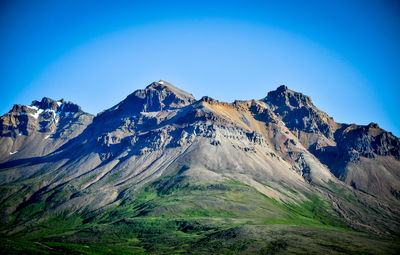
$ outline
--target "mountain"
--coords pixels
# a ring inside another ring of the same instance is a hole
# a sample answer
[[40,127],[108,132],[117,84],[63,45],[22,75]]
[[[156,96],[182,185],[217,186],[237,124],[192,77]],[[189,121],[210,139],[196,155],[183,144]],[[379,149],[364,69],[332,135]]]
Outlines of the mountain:
[[30,106],[15,104],[11,111],[0,118],[0,162],[3,162],[23,158],[44,156],[54,151],[71,139],[77,136],[92,122],[93,116],[87,113],[83,112],[79,106],[70,102],[67,102],[62,99],[57,101],[45,97],[40,101],[33,101]]
[[260,100],[238,101],[227,103],[207,97],[197,100],[190,94],[165,81],[159,81],[134,92],[118,104],[94,116],[82,111],[79,106],[63,100],[57,101],[47,98],[33,102],[31,106],[15,105],[10,112],[1,117],[0,190],[0,241],[3,252],[78,253],[224,253],[274,254],[279,253],[349,253],[396,254],[400,247],[397,241],[400,233],[400,139],[373,123],[366,126],[338,123],[314,105],[309,97],[281,86]]
[[400,162],[400,140],[391,133],[382,129],[374,122],[366,126],[351,124],[337,123],[325,113],[314,106],[308,96],[290,90],[282,86],[275,91],[270,92],[267,97],[262,100],[271,106],[274,112],[279,115],[284,123],[299,140],[321,163],[325,164],[336,177],[359,190],[381,198],[396,200],[400,198],[400,180],[399,176]]

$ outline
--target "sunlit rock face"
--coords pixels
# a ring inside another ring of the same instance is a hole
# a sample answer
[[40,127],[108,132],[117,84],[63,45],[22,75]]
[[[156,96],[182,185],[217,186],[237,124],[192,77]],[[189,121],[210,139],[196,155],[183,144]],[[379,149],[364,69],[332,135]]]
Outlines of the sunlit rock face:
[[67,142],[82,133],[85,128],[93,121],[93,115],[83,112],[79,106],[71,102],[66,101],[62,99],[58,101],[45,97],[40,101],[34,100],[31,105],[27,106],[17,104],[7,113],[0,118],[0,162],[31,157],[43,156],[55,151]]

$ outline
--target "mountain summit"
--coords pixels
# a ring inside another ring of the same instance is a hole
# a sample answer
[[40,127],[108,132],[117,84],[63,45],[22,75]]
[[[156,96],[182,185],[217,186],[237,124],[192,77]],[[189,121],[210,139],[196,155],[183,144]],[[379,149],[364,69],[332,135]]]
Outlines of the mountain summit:
[[[200,253],[222,253],[227,252],[273,254],[270,252],[312,253],[334,250],[340,252],[383,253],[377,246],[391,253],[400,247],[393,239],[400,234],[400,139],[373,123],[367,126],[335,122],[329,115],[316,107],[310,97],[282,85],[260,100],[238,101],[229,104],[206,96],[197,100],[190,94],[162,80],[130,94],[118,104],[94,116],[84,112],[75,104],[62,100],[57,101],[47,98],[33,102],[31,106],[17,105],[0,119],[0,179],[1,237],[4,243],[20,243],[22,238],[28,238],[27,248],[44,252],[91,252],[99,252],[104,246],[113,251],[140,253],[169,253],[177,251]],[[382,239],[371,237],[354,231],[378,234]],[[15,247],[6,246],[6,251],[15,251]]]
[[158,82],[154,82],[149,85],[143,90],[138,90],[128,96],[127,98],[117,105],[110,109],[112,111],[116,110],[120,111],[124,111],[131,114],[142,112],[154,112],[163,110],[180,108],[184,106],[188,105],[196,101],[194,97],[190,94],[177,88],[171,84],[167,82],[161,80]]

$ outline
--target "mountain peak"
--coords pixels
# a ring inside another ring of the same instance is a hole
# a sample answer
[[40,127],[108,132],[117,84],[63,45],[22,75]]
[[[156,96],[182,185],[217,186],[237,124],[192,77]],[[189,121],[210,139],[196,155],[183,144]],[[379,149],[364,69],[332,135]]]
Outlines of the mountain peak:
[[47,97],[43,97],[41,101],[34,100],[31,105],[31,107],[37,107],[38,109],[47,110],[61,111],[70,112],[80,112],[82,111],[80,106],[71,102],[67,101],[63,99],[59,100],[58,101]]
[[275,90],[278,92],[283,92],[289,90],[287,86],[286,85],[282,85],[280,86]]
[[137,90],[131,94],[125,99],[117,105],[110,109],[109,111],[113,111],[117,110],[123,115],[132,115],[136,114],[140,112],[152,112],[161,111],[169,109],[175,109],[183,107],[188,105],[196,101],[193,95],[176,87],[173,85],[163,80],[149,84],[145,89],[141,89]]
[[157,81],[159,82],[155,81],[153,82],[146,87],[146,89],[155,88],[165,88],[174,87],[173,85],[169,83],[162,80]]
[[180,97],[191,98],[195,100],[194,96],[191,94],[187,92],[176,87],[170,83],[166,81],[162,80],[157,81],[159,82],[153,82],[146,87],[145,90],[149,90],[154,89],[159,91],[163,91],[167,92],[168,91],[173,93]]
[[[24,135],[30,136],[36,133],[53,133],[57,131],[60,120],[62,123],[61,129],[63,129],[66,122],[72,121],[78,123],[87,123],[91,121],[91,115],[83,112],[79,106],[63,99],[57,101],[47,97],[43,97],[40,101],[34,100],[31,105],[16,104],[9,112],[0,118],[0,136],[9,137],[16,137]],[[22,141],[18,146],[24,147]],[[81,115],[85,115],[85,117],[79,119]],[[75,132],[72,130],[67,136]],[[78,116],[74,114],[79,113]]]
[[267,96],[267,97],[261,100],[268,103],[271,103],[276,106],[286,106],[290,108],[298,108],[304,106],[313,106],[312,101],[310,97],[298,92],[291,90],[285,85],[281,85],[274,91],[270,91]]
[[57,110],[58,107],[64,103],[64,100],[62,99],[58,101],[52,99],[47,97],[43,97],[41,101],[34,100],[31,105],[32,106],[38,107],[40,109],[46,109]]
[[299,130],[309,133],[321,133],[328,138],[332,138],[335,130],[340,126],[331,118],[325,113],[314,106],[310,97],[301,93],[289,89],[284,85],[282,85],[274,91],[269,92],[267,96],[262,101],[266,102],[274,112],[274,113],[279,115],[288,128],[296,132]]

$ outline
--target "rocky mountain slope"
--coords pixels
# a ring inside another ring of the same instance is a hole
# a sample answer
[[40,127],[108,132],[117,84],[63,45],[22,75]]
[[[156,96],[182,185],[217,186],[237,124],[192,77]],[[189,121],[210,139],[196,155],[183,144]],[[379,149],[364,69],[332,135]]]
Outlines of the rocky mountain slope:
[[[242,253],[273,252],[323,251],[329,245],[345,252],[392,252],[399,248],[394,238],[400,234],[400,139],[373,123],[366,126],[338,123],[315,106],[309,97],[281,86],[261,100],[239,101],[226,103],[207,97],[197,100],[191,95],[164,81],[159,81],[133,93],[120,103],[94,117],[84,112],[74,103],[43,98],[41,102],[35,101],[31,106],[15,105],[10,112],[1,117],[0,152],[0,175],[1,241],[18,243],[21,237],[32,241],[26,249],[73,251],[77,247],[65,244],[98,244],[107,239],[107,247],[116,250],[114,244],[123,242],[124,251],[143,253],[169,253],[179,247],[200,253],[237,251]],[[345,231],[355,246],[344,246],[328,237],[327,227],[333,234]],[[299,243],[289,236],[297,231],[312,234]],[[371,242],[379,242],[381,250],[369,247],[364,250],[357,248]],[[381,236],[382,240],[371,237],[363,237],[350,229]],[[4,246],[6,250],[15,250],[14,245]],[[267,233],[271,233],[272,239],[264,239]],[[215,246],[212,240],[219,240]],[[34,242],[42,244],[41,249]]]
[[325,113],[316,108],[312,103],[310,98],[302,94],[290,90],[282,86],[275,91],[270,92],[267,97],[262,100],[271,106],[274,112],[279,115],[289,129],[300,141],[321,163],[325,164],[336,177],[357,189],[378,197],[393,200],[398,199],[400,186],[399,177],[400,161],[400,140],[391,133],[382,129],[374,122],[366,126],[351,124],[337,123]]
[[0,118],[0,162],[10,161],[12,160],[31,157],[38,157],[46,155],[54,151],[71,139],[78,135],[92,122],[93,116],[82,111],[78,105],[63,100],[55,101],[46,97],[39,101],[33,101],[30,106],[18,105],[14,105],[11,111]]

